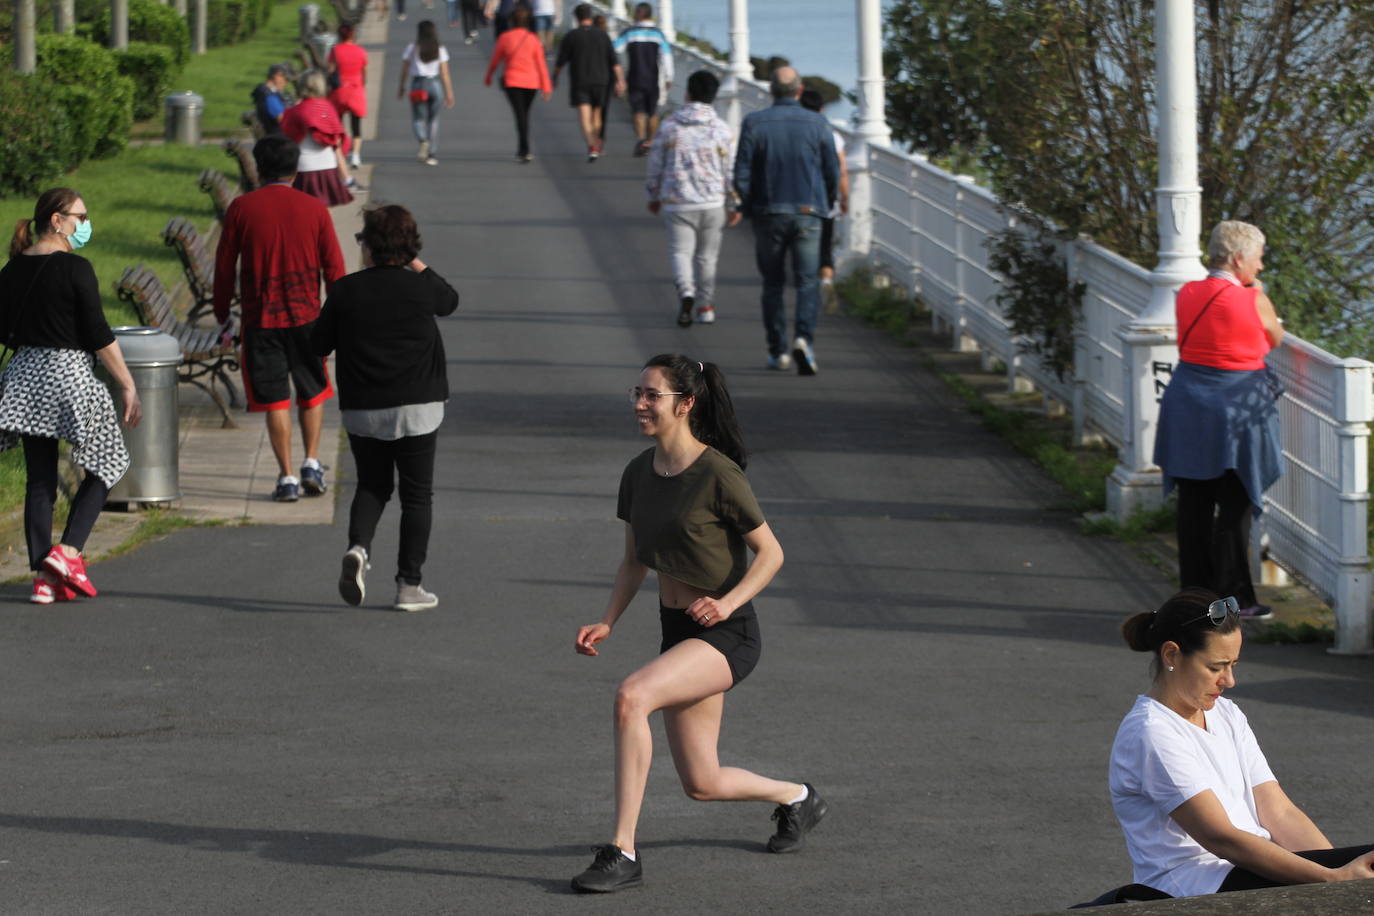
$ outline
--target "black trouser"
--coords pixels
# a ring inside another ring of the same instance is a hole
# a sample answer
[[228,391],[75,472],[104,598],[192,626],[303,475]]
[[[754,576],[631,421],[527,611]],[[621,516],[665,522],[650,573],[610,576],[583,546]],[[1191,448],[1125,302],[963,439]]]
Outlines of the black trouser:
[[1181,585],[1201,587],[1223,596],[1234,595],[1243,609],[1257,604],[1250,573],[1248,542],[1252,508],[1247,491],[1234,471],[1228,470],[1221,477],[1208,480],[1175,479],[1178,491],[1177,534]]
[[471,34],[477,31],[482,22],[482,13],[480,4],[475,0],[462,0],[461,4],[462,20],[462,27],[465,34]]
[[[58,439],[34,436],[22,436],[26,467],[27,482],[24,514],[26,537],[31,569],[37,571],[53,545],[51,540],[53,512],[58,486]],[[109,489],[98,476],[87,471],[73,499],[61,543],[81,551],[108,496]]]
[[505,92],[515,117],[518,137],[518,148],[517,155],[524,156],[529,154],[529,111],[537,93],[536,89],[505,87]]
[[[1317,850],[1295,852],[1296,855],[1329,868],[1337,868],[1345,865],[1358,856],[1374,851],[1374,844],[1333,849]],[[1219,888],[1219,892],[1239,891],[1284,886],[1283,882],[1274,881],[1237,866],[1227,876]]]
[[371,544],[378,523],[398,478],[401,513],[397,577],[409,585],[421,584],[421,569],[425,561],[432,520],[433,477],[437,440],[437,432],[425,435],[405,437],[395,440],[384,440],[349,434],[349,442],[355,461],[357,484],[350,511],[349,544],[363,546],[371,555]]

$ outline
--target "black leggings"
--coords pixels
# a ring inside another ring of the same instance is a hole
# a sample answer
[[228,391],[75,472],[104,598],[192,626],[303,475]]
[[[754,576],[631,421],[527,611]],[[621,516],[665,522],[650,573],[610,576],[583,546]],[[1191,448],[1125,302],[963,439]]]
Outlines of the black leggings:
[[1197,586],[1208,589],[1223,597],[1234,594],[1243,609],[1257,604],[1250,572],[1248,544],[1252,507],[1246,488],[1234,471],[1228,470],[1221,477],[1208,480],[1175,479],[1178,490],[1177,529],[1180,581],[1183,587]]
[[355,113],[349,112],[350,126],[351,137],[355,139],[360,138],[361,134],[361,117]]
[[505,87],[505,92],[515,117],[518,136],[518,146],[517,155],[524,156],[529,154],[529,111],[537,93],[536,89]]
[[436,432],[425,435],[405,437],[395,440],[385,440],[349,434],[349,444],[355,460],[357,483],[350,511],[349,543],[364,547],[371,555],[371,543],[382,514],[398,478],[401,509],[400,534],[397,564],[398,578],[410,585],[421,584],[421,569],[425,561],[432,522],[433,477],[437,440]]
[[[26,436],[22,437],[26,468],[27,481],[24,513],[26,538],[32,570],[37,571],[53,545],[51,540],[53,512],[58,486],[58,440],[53,438]],[[109,491],[104,482],[94,474],[86,472],[71,504],[62,543],[79,551],[83,549],[96,520],[104,505]]]
[[[1374,844],[1333,849],[1303,851],[1295,853],[1301,857],[1329,868],[1337,868],[1345,865],[1358,856],[1374,851]],[[1217,891],[1222,892],[1239,891],[1284,886],[1283,882],[1274,881],[1237,866],[1231,870]]]

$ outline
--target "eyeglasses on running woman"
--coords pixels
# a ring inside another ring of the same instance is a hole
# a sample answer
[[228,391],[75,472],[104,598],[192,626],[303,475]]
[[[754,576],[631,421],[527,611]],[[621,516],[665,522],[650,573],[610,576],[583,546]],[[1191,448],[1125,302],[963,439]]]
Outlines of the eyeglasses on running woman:
[[637,404],[641,397],[651,405],[656,404],[660,398],[682,395],[686,393],[673,391],[662,392],[652,389],[643,389],[637,386],[628,388],[629,400],[631,404]]
[[1188,626],[1197,621],[1208,619],[1215,628],[1223,624],[1228,614],[1239,616],[1240,609],[1238,599],[1232,595],[1210,602],[1205,614],[1187,621],[1183,626]]

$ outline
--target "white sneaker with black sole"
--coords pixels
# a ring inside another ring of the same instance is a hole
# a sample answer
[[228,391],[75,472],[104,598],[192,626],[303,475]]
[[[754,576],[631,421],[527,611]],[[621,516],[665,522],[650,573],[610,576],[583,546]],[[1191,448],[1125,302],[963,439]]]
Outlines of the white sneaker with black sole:
[[343,556],[338,587],[340,595],[346,603],[352,606],[359,606],[365,598],[365,573],[370,567],[366,550],[362,546],[354,545]]
[[797,337],[793,344],[792,357],[795,362],[799,376],[811,376],[816,374],[818,368],[811,343],[803,337]]

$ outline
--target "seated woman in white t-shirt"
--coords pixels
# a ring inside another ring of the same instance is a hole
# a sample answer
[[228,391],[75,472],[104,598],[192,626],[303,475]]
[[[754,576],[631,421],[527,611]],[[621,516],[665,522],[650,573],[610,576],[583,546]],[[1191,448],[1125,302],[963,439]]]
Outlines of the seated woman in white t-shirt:
[[1122,632],[1132,650],[1152,653],[1153,682],[1148,695],[1140,696],[1121,724],[1113,746],[1109,768],[1110,793],[1134,866],[1134,881],[1177,897],[1256,888],[1374,877],[1374,845],[1333,849],[1323,833],[1284,793],[1268,765],[1242,712],[1221,694],[1235,684],[1234,670],[1242,644],[1237,602],[1197,587],[1178,592],[1155,612],[1137,614],[1123,623]]

